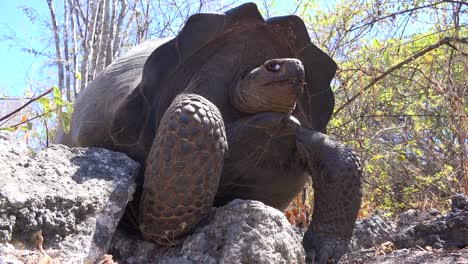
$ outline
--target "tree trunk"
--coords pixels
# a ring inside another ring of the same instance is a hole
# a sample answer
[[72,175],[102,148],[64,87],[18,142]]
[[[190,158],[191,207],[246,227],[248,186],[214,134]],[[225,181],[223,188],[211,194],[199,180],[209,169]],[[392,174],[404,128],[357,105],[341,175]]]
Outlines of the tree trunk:
[[69,102],[72,100],[71,96],[70,81],[70,65],[69,56],[68,43],[69,39],[68,34],[68,26],[69,12],[69,8],[67,0],[64,0],[64,23],[63,40],[64,46],[65,68],[65,83],[66,97]]
[[64,77],[63,64],[61,51],[60,40],[59,31],[55,13],[53,5],[53,0],[47,0],[52,22],[52,27],[54,35],[55,41],[56,52],[57,64],[58,72],[59,88],[63,93],[64,81]]
[[115,57],[121,45],[120,45],[122,33],[122,27],[123,21],[125,17],[127,5],[126,0],[121,0],[121,7],[117,23],[117,29],[115,32],[115,37],[113,45],[113,55],[111,56]]
[[[92,80],[92,72],[93,68],[91,66],[93,62],[92,58],[94,53],[94,37],[96,33],[97,24],[97,20],[100,7],[101,0],[98,0],[93,7],[94,11],[91,18],[92,24],[89,24],[89,20],[85,21],[86,22],[85,35],[85,41],[83,41],[83,48],[84,50],[83,55],[84,59],[81,66],[82,78],[81,86],[81,90],[85,89],[89,81]],[[87,13],[89,14],[91,7],[88,1],[88,8]],[[89,17],[87,14],[87,18]],[[91,57],[91,62],[90,60]]]
[[94,37],[91,47],[91,52],[90,56],[92,59],[89,65],[90,80],[94,79],[97,62],[99,54],[100,42],[102,39],[102,20],[105,1],[106,0],[99,0],[98,5],[96,9],[97,13],[95,18],[95,22],[93,28],[92,34]]
[[[75,23],[73,13],[72,11],[70,14],[70,18],[72,37],[72,48],[73,50],[72,59],[73,73],[72,71],[73,88],[73,92],[75,99],[77,95],[78,94],[77,87],[77,77],[78,72],[77,57],[77,52],[78,54],[77,47],[77,40]],[[69,3],[72,8],[72,3]],[[75,11],[76,13],[76,9],[74,9]],[[70,1],[72,0],[67,0]],[[71,8],[69,9],[72,10]]]
[[110,24],[109,32],[109,36],[107,40],[106,49],[106,55],[105,66],[109,65],[113,60],[113,44],[114,46],[116,32],[115,31],[115,26],[117,10],[117,0],[113,0],[112,3],[112,14]]
[[109,38],[109,24],[110,16],[109,12],[110,6],[110,0],[104,0],[103,3],[103,11],[100,13],[103,13],[102,18],[101,16],[100,30],[98,42],[98,48],[96,54],[97,54],[96,59],[96,66],[94,72],[94,77],[102,71],[105,65],[105,58],[106,58],[105,54],[107,50],[107,49],[106,45]]
[[[133,22],[134,18],[137,24],[138,23],[136,20],[138,13],[136,9],[136,2],[133,6],[133,8],[130,17],[127,22],[125,30],[123,32],[121,31],[117,32],[121,35],[121,39],[125,40],[129,42],[130,42],[129,31]],[[121,41],[119,44],[118,49],[114,52],[120,52],[120,51],[123,47],[125,43],[125,41]]]

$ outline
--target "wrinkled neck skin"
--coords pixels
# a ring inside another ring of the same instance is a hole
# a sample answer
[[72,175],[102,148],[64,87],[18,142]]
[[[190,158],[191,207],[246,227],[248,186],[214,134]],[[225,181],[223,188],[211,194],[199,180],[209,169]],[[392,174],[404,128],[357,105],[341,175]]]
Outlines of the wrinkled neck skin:
[[305,75],[303,65],[299,60],[295,59],[283,58],[285,59],[277,59],[269,60],[259,67],[254,69],[242,76],[230,90],[230,102],[236,109],[244,113],[253,114],[264,112],[273,112],[290,114],[295,109],[298,98],[302,95]]

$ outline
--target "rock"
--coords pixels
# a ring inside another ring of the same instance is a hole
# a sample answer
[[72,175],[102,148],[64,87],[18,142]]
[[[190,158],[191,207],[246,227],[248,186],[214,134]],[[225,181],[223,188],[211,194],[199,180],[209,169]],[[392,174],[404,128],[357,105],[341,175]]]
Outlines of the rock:
[[400,230],[410,227],[418,223],[419,222],[427,221],[435,218],[439,216],[440,216],[440,212],[436,209],[432,209],[426,212],[421,212],[423,211],[412,209],[410,209],[398,215],[397,226],[397,228]]
[[357,220],[355,226],[353,233],[353,236],[351,240],[351,249],[352,251],[364,249],[373,247],[387,241],[390,241],[394,235],[396,231],[396,224],[390,221],[386,222],[380,216],[376,215],[369,218],[361,219]]
[[[305,254],[302,245],[303,234],[289,223],[282,212],[256,201],[235,200],[225,206],[213,209],[211,213],[191,235],[187,236],[182,243],[174,247],[162,247],[141,239],[138,234],[129,235],[123,230],[116,230],[117,225],[135,189],[135,182],[139,168],[138,164],[122,154],[96,148],[70,148],[60,145],[55,145],[34,155],[27,146],[5,133],[0,133],[0,263],[92,263],[100,259],[107,259],[98,263],[112,263],[111,256],[105,256],[109,248],[114,260],[125,263],[197,264],[202,263],[305,263]],[[462,249],[468,245],[468,198],[461,193],[452,197],[452,211],[442,216],[437,212],[408,211],[399,216],[398,225],[376,216],[357,221],[352,242],[353,252],[343,257],[341,263],[462,263],[468,256],[468,249]],[[410,246],[410,249],[396,249]],[[359,249],[374,247],[366,250]]]
[[468,249],[465,249],[457,251],[447,251],[443,250],[439,251],[424,250],[418,249],[401,249],[385,253],[378,252],[374,249],[369,249],[362,251],[354,252],[346,255],[340,260],[340,264],[419,264],[423,263],[440,264],[465,264],[468,257]]
[[236,199],[224,206],[213,210],[212,214],[198,227],[192,235],[188,236],[182,244],[173,248],[163,248],[119,232],[114,238],[111,253],[116,260],[126,263],[178,263],[182,264],[207,263],[233,263],[305,263],[305,255],[302,245],[302,234],[289,223],[282,212],[256,201],[248,201]]
[[[123,154],[96,148],[71,148],[61,145],[55,145],[39,152],[34,157],[27,146],[6,133],[0,133],[0,241],[1,263],[7,263],[8,258],[34,263],[48,254],[53,260],[62,263],[70,263],[93,262],[107,252],[112,237],[126,205],[133,194],[135,187],[134,182],[139,170],[139,165]],[[37,249],[42,243],[44,254]]]
[[468,205],[468,197],[467,197],[463,194],[459,193],[461,194],[455,194],[451,199],[452,203],[451,204],[451,210],[454,212],[459,210],[463,210],[467,209]]
[[422,247],[429,246],[435,248],[443,248],[447,249],[458,248],[463,248],[468,246],[468,204],[465,196],[458,194],[452,198],[452,210],[446,214],[429,221],[420,222],[405,229],[400,231],[393,241],[398,248],[408,248],[417,246]]
[[426,212],[411,209],[406,211],[398,216],[396,224],[391,221],[384,221],[379,216],[358,220],[356,223],[351,244],[352,251],[360,250],[378,246],[384,242],[389,241],[393,242],[397,248],[430,247],[438,249],[443,248],[447,249],[462,248],[468,246],[468,198],[462,194],[457,194],[452,197],[452,211],[442,216],[437,210],[430,210]]

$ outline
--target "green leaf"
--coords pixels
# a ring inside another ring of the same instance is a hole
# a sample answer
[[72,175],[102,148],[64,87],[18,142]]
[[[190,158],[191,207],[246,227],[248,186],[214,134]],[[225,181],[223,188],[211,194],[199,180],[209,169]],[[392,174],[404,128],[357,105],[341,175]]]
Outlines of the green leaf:
[[448,171],[449,172],[453,172],[454,168],[452,166],[445,164],[444,165],[444,170]]
[[74,105],[71,103],[69,103],[66,105],[67,113],[68,114],[71,116],[73,114],[74,110]]
[[371,158],[372,161],[375,161],[380,159],[384,157],[382,154],[378,154]]
[[65,105],[62,99],[61,94],[61,93],[58,87],[54,85],[53,88],[54,101],[57,106],[63,106]]
[[0,128],[0,131],[7,131],[12,132],[16,130],[16,128],[14,127],[3,127],[5,128]]
[[390,65],[390,59],[388,50],[386,50],[383,55],[384,59],[384,62],[386,66]]
[[380,44],[378,40],[375,38],[373,40],[373,46],[376,48],[380,48]]
[[62,112],[61,116],[63,128],[65,133],[68,134],[70,131],[71,118],[74,110],[73,105],[72,103],[67,103],[66,106],[66,112]]
[[37,100],[38,104],[39,103],[43,106],[44,110],[44,112],[49,112],[50,110],[50,99],[46,97],[42,97]]
[[67,115],[62,115],[62,122],[64,131],[67,135],[70,131],[70,126],[71,118]]
[[55,85],[53,87],[53,93],[54,97],[61,97],[61,92],[59,88]]

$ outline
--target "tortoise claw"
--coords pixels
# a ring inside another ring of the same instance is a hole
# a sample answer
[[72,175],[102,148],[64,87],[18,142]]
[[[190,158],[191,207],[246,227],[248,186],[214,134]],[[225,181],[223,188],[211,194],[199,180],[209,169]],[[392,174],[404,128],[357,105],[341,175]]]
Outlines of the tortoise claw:
[[348,252],[349,248],[349,242],[345,239],[329,239],[322,235],[318,234],[307,234],[304,238],[304,245],[306,252],[306,263],[316,263],[321,264],[334,263],[338,263],[338,262],[344,254]]

